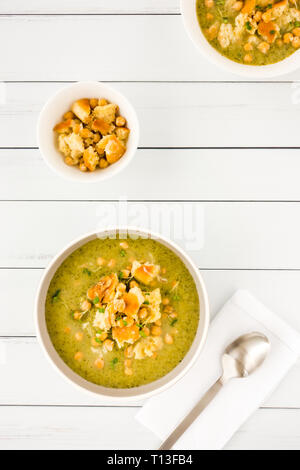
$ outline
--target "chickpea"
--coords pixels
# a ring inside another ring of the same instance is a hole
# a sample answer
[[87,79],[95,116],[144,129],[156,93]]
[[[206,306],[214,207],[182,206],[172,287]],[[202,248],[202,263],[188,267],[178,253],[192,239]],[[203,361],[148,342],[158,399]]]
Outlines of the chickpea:
[[65,163],[69,166],[73,166],[74,164],[74,162],[72,158],[68,156],[68,157],[65,158]]
[[252,50],[253,50],[253,46],[249,43],[246,43],[244,46],[244,50],[248,52]]
[[143,320],[148,316],[148,312],[146,308],[141,308],[139,312],[139,318]]
[[106,261],[104,258],[100,257],[97,258],[97,263],[100,267],[101,266],[105,265]]
[[112,340],[106,339],[103,344],[104,348],[108,351],[112,351],[114,346],[114,342]]
[[234,3],[232,7],[233,9],[233,10],[237,11],[241,10],[242,6],[243,8],[243,3],[242,1],[238,1]]
[[124,117],[120,116],[119,115],[116,119],[116,126],[119,127],[124,127],[126,123],[126,119]]
[[90,99],[90,105],[93,110],[98,104],[98,99],[94,98],[96,99]]
[[258,45],[258,49],[263,53],[266,54],[270,48],[270,45],[266,42],[262,42]]
[[98,358],[94,363],[95,367],[98,369],[103,369],[104,365],[104,360],[102,358]]
[[120,243],[120,247],[125,250],[127,250],[129,247],[128,243],[125,241]]
[[299,37],[300,35],[300,27],[295,27],[297,28],[294,28],[292,32],[294,35],[295,36]]
[[283,38],[283,42],[286,44],[290,43],[291,42],[293,38],[293,34],[289,33],[285,33],[287,34],[284,34]]
[[150,331],[148,327],[145,326],[142,330],[145,335],[145,336],[149,336],[150,335]]
[[206,8],[212,8],[214,5],[214,0],[205,0],[205,4]]
[[278,44],[276,45],[280,47],[284,44],[283,43],[282,39],[277,39],[276,44]]
[[83,357],[83,353],[79,351],[80,352],[77,352],[74,356],[74,360],[78,361],[78,362],[82,361]]
[[102,169],[104,169],[108,167],[109,165],[106,159],[105,158],[101,158],[99,163],[99,167]]
[[73,119],[74,117],[74,115],[72,111],[69,111],[65,113],[63,117],[64,117],[65,120]]
[[161,336],[162,332],[162,328],[158,326],[153,326],[151,329],[151,334],[154,336]]
[[170,300],[168,298],[164,298],[162,301],[162,304],[165,306],[169,304]]
[[165,267],[164,266],[161,270],[162,275],[163,274],[166,274],[167,271]]
[[164,313],[170,314],[171,313],[174,311],[173,307],[169,305],[167,305],[164,309]]
[[66,334],[70,334],[71,330],[69,327],[65,327],[64,330],[64,331]]
[[295,48],[299,48],[300,46],[300,37],[294,37],[292,41],[292,46]]
[[206,18],[208,21],[212,21],[214,18],[214,17],[211,13],[207,13]]
[[95,133],[93,138],[94,142],[94,143],[98,143],[100,141],[100,137],[101,138],[99,133]]
[[98,100],[98,105],[100,106],[104,106],[108,104],[107,100],[103,98]]
[[84,163],[80,163],[79,167],[80,171],[85,172],[87,171],[87,168]]
[[259,22],[261,20],[262,16],[262,12],[258,11],[257,11],[254,16],[255,17],[253,17],[256,22]]
[[86,300],[82,302],[81,305],[81,310],[83,311],[87,311],[91,309],[91,303],[88,301]]
[[93,133],[88,129],[86,128],[82,128],[80,132],[80,136],[84,139],[91,139],[89,138],[93,137]]
[[82,315],[82,313],[78,311],[74,312],[73,316],[74,320],[80,320]]
[[126,348],[124,352],[126,358],[132,358],[133,356],[133,346],[130,346]]
[[169,314],[169,317],[175,319],[173,318],[177,318],[178,314],[175,312],[173,312]]
[[161,326],[162,324],[161,320],[159,318],[156,322],[155,320],[155,325],[157,326]]
[[251,54],[246,54],[244,57],[244,62],[250,63],[251,61],[252,63],[253,58]]
[[130,368],[125,368],[124,373],[125,371],[125,374],[129,376],[133,375],[133,370]]
[[96,348],[100,346],[100,343],[96,341],[96,337],[92,337],[91,339],[91,343],[94,348]]
[[126,359],[124,362],[124,364],[126,368],[130,368],[132,364],[132,360],[130,359]]
[[130,288],[136,287],[140,287],[139,286],[136,281],[135,282],[134,280],[130,282]]
[[107,265],[109,268],[113,268],[116,264],[116,260],[115,259],[111,259],[111,261],[110,259]]
[[171,345],[169,344],[173,344],[173,337],[169,334],[167,333],[164,338],[165,343]]
[[81,332],[77,332],[75,335],[75,339],[80,342],[80,341],[84,340],[83,339],[84,334]]

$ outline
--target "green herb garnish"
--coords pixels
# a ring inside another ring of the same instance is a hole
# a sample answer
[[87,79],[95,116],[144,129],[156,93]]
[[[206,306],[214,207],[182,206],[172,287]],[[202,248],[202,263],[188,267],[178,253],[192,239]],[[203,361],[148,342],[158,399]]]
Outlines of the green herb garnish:
[[61,291],[61,289],[59,289],[53,294],[52,298],[52,302],[57,302],[55,301],[59,300],[59,296]]
[[245,24],[247,30],[250,31],[252,28],[251,24],[248,20]]
[[102,341],[98,338],[96,336],[95,340],[97,343],[102,344]]
[[91,276],[92,273],[91,272],[88,268],[84,268],[83,271],[83,273],[89,275],[87,276]]
[[93,301],[93,304],[98,304],[100,301],[98,297],[95,297]]
[[172,320],[170,324],[172,326],[174,326],[178,320],[177,318],[176,318]]
[[277,32],[275,30],[271,30],[270,33],[272,35],[273,35]]
[[117,363],[118,363],[118,359],[116,356],[110,363],[112,369],[114,369]]
[[179,301],[180,300],[180,296],[177,294],[176,293],[173,297],[174,302],[175,301]]
[[273,4],[268,4],[266,8],[267,10],[273,7]]
[[97,311],[100,313],[104,313],[105,312],[105,308],[103,307],[100,308],[99,307]]
[[141,335],[144,339],[146,336],[146,335],[144,331],[142,330],[140,330],[140,337]]
[[147,300],[146,299],[143,303],[145,304],[143,305],[148,305],[151,303]]
[[127,256],[126,255],[126,251],[122,249],[120,252],[120,255],[123,257]]
[[127,321],[123,320],[124,327],[125,326],[129,325],[128,324]]
[[119,272],[118,277],[119,281],[121,281],[124,277],[124,276],[122,272]]
[[295,21],[294,26],[296,27],[300,27],[300,22],[299,21]]

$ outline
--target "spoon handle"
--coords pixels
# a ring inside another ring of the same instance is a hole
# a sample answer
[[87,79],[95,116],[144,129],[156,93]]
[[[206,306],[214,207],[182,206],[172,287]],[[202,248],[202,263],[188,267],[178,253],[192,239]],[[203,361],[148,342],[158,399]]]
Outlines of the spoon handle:
[[196,419],[207,406],[214,398],[220,390],[224,384],[224,383],[221,377],[206,393],[190,412],[163,443],[159,449],[160,450],[170,450],[177,441],[183,434],[193,423]]

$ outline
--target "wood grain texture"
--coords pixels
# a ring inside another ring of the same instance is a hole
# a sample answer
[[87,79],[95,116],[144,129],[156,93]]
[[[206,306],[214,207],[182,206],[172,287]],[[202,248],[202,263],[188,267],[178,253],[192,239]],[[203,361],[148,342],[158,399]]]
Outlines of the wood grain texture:
[[[139,146],[153,148],[202,147],[299,147],[298,130],[298,121],[300,105],[298,85],[289,83],[122,83],[111,84],[127,97],[132,103],[137,111],[140,120],[141,134]],[[3,92],[3,100],[0,99],[0,147],[37,147],[36,126],[39,113],[45,103],[54,93],[69,85],[66,83],[9,83],[0,85]]]
[[[13,407],[1,407],[0,437],[0,449],[7,449],[85,449],[112,450],[112,453],[124,449],[138,449],[153,450],[159,447],[159,439],[135,420],[137,409],[121,408],[81,408]],[[299,450],[299,436],[300,410],[260,410],[256,412],[247,423],[245,423],[226,447],[227,450],[238,449]],[[110,426],[106,423],[118,423],[118,426]]]
[[[110,180],[102,182],[100,188],[98,183],[80,184],[64,180],[47,167],[38,149],[0,149],[0,200],[87,200],[116,200],[125,195],[128,200],[203,200],[216,201],[224,200],[231,201],[300,201],[299,175],[300,171],[300,149],[263,149],[259,150],[247,149],[180,149],[176,150],[166,149],[139,149],[133,161],[121,174]],[[150,183],[145,185],[145,179]],[[289,184],[283,184],[284,180]]]
[[28,0],[25,2],[22,0],[1,0],[0,9],[0,14],[80,14],[165,14],[180,13],[179,0],[131,0],[127,2],[123,0],[52,0],[51,2],[36,0]]
[[[115,81],[187,81],[196,80],[207,81],[238,80],[236,75],[220,69],[206,60],[194,46],[185,32],[180,15],[135,15],[129,16],[115,15],[110,16],[0,16],[0,42],[9,46],[0,49],[1,80],[14,81],[108,80]],[[62,49],[62,44],[67,44],[71,37],[72,51],[71,56]],[[296,80],[298,76],[297,72],[285,75],[284,80]],[[82,37],[89,37],[89,44],[97,44],[97,49],[88,46]],[[15,36],[23,39],[16,41]],[[80,34],[73,33],[80,30]],[[37,49],[37,39],[39,44]]]
[[300,269],[300,253],[298,249],[300,234],[300,203],[222,203],[152,203],[142,202],[123,204],[112,202],[29,202],[0,202],[0,218],[2,222],[2,242],[0,246],[0,267],[45,267],[57,252],[72,240],[85,234],[108,226],[125,225],[151,228],[155,232],[161,233],[179,243],[193,258],[200,268],[221,269]]

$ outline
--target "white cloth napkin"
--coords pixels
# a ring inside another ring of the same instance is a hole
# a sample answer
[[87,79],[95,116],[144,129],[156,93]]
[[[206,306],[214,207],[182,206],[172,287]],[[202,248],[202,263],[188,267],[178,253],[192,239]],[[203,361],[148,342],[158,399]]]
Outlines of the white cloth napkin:
[[264,333],[269,339],[271,343],[271,350],[264,364],[252,375],[246,379],[234,379],[227,384],[173,447],[173,449],[188,450],[218,450],[223,448],[233,435],[257,408],[264,403],[267,398],[275,389],[300,355],[300,335],[288,325],[246,291],[238,290],[220,311],[211,324],[206,345],[197,362],[187,374],[170,389],[149,400],[137,415],[137,420],[155,433],[162,441],[166,439],[208,389],[218,378],[221,374],[221,367],[220,358],[226,346],[241,335],[255,331]]

